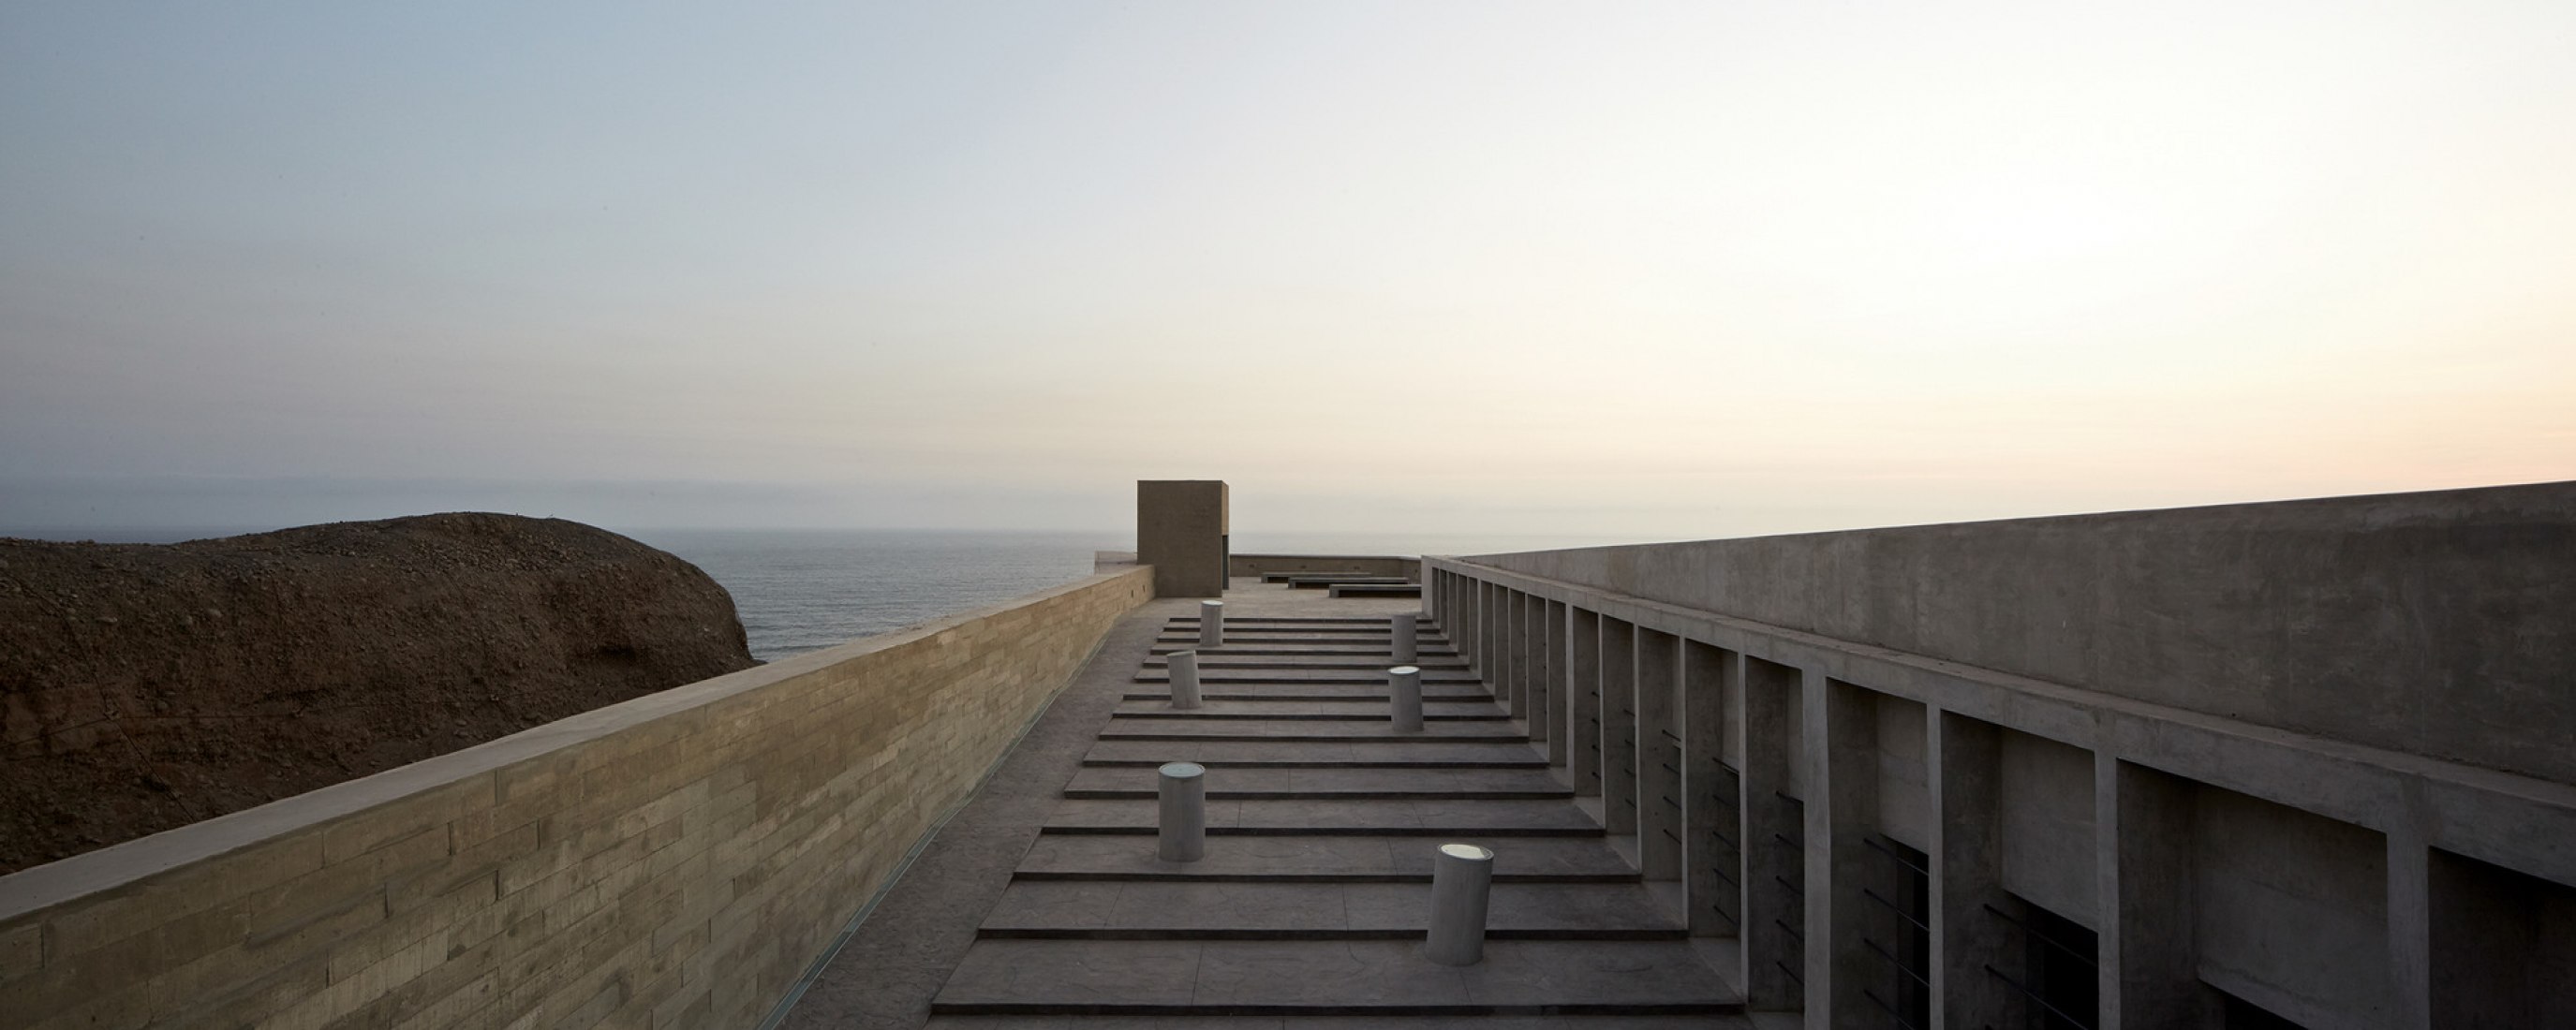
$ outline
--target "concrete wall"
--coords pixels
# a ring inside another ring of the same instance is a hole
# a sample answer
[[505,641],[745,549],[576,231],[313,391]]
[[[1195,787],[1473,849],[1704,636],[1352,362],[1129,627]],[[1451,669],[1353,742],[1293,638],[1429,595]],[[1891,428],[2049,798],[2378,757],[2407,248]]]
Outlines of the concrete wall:
[[2576,692],[2564,688],[2576,651],[2576,482],[2525,486],[1500,555],[1473,559],[1502,569],[2265,725],[2563,781],[2576,780]]
[[2310,1027],[2386,1025],[2396,1008],[2386,988],[2391,960],[2387,927],[2386,841],[2379,833],[2205,785],[2195,789],[2192,834],[2195,951],[2200,979],[2284,1017]]
[[0,878],[0,1025],[19,1030],[158,1026],[621,1027],[741,1028],[756,1025],[940,818],[966,795],[1087,658],[1116,619],[1151,596],[1151,570],[1134,567],[963,616],[676,688],[402,768]]
[[1393,556],[1302,555],[1269,554],[1235,554],[1229,558],[1229,576],[1255,576],[1275,572],[1355,572],[1389,576],[1401,576],[1419,582],[1420,562],[1418,558]]
[[2094,757],[2084,749],[2009,730],[2000,733],[1999,763],[2000,886],[2014,894],[2088,928],[2100,930],[2096,907],[2096,887]]
[[[1736,832],[1686,836],[1680,875],[1726,918],[1691,922],[1693,934],[1736,937],[1739,982],[1754,1009],[1802,1009],[1808,1027],[1885,1027],[1888,1003],[1929,1002],[1924,1027],[2014,1026],[2059,1005],[2099,1028],[2223,1026],[2229,996],[2312,1027],[2538,1026],[2576,995],[2576,736],[2566,675],[2576,657],[2576,483],[2427,494],[1465,558],[1425,557],[1426,606],[1492,677],[1529,634],[1493,614],[1544,605],[1569,627],[1568,716],[1601,713],[1601,741],[1682,737],[1681,768],[1726,762]],[[1671,686],[1694,725],[1675,728],[1656,706],[1584,708],[1586,626],[1641,640],[1676,639],[1722,674],[1688,679],[1640,662],[1633,671],[1640,697]],[[1907,866],[1876,833],[1926,856],[1928,955],[1906,945]],[[1573,749],[1564,759],[1577,792],[1598,781],[1607,808],[1620,755]]]

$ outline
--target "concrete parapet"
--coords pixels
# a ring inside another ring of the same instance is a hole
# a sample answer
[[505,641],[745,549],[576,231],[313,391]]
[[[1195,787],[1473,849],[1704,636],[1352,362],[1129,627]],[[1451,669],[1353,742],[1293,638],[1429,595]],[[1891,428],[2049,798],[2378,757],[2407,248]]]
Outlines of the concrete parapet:
[[0,1025],[19,1030],[177,1025],[501,1027],[524,1026],[751,1027],[759,1022],[955,804],[959,804],[1095,648],[1116,619],[1152,596],[1151,571],[1132,567],[973,613],[652,694],[444,756],[0,878]]
[[1497,555],[1472,559],[1482,565],[1766,624],[2290,730],[2569,782],[2576,777],[2576,694],[2562,688],[2576,657],[2576,482]]
[[1563,688],[1533,709],[1564,709],[1568,734],[1547,734],[1573,790],[1653,882],[1678,872],[1693,935],[1732,939],[1736,978],[1752,1010],[1804,1008],[1808,1025],[2007,1025],[2041,1017],[2087,1026],[2213,1026],[2256,1011],[2312,1026],[2522,1025],[2566,1009],[2576,969],[2576,697],[2563,688],[2576,634],[2576,483],[1741,540],[1423,560],[1429,615],[1488,679]]

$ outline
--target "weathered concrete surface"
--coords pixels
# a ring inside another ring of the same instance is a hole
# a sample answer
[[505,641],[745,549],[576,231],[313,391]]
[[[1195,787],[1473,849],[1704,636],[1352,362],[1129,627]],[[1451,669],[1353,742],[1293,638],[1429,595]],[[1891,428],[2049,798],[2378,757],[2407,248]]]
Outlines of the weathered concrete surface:
[[19,1030],[179,1025],[500,1027],[625,1026],[740,1028],[755,1026],[931,827],[978,782],[1123,614],[1149,598],[1150,573],[1130,567],[985,610],[665,691],[397,769],[0,879],[0,1025]]
[[2565,688],[2576,647],[2576,482],[2537,485],[1483,556],[1481,564],[1759,622],[2311,734],[2568,782],[2576,777],[2576,692]]
[[1226,483],[1213,480],[1138,481],[1137,527],[1138,561],[1153,567],[1155,596],[1216,598],[1225,592],[1228,578],[1229,496]]

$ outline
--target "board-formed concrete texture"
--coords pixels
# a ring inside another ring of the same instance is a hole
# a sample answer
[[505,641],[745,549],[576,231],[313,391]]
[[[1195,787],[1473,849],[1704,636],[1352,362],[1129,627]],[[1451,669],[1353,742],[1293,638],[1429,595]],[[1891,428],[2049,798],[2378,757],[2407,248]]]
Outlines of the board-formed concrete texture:
[[1150,571],[1131,566],[1000,606],[661,692],[402,768],[0,878],[0,1025],[15,1030],[141,1027],[755,1027],[945,814],[965,799],[1125,612],[1150,599]]
[[1213,480],[1142,480],[1137,483],[1137,561],[1153,567],[1156,597],[1214,597],[1223,595],[1228,581],[1229,495],[1226,483]]
[[[1425,560],[1426,605],[1486,679],[1532,666],[1562,693],[1533,724],[1573,724],[1581,741],[1550,753],[1572,784],[1615,812],[1631,805],[1649,884],[1658,825],[1684,827],[1672,885],[1701,933],[1734,942],[1733,977],[1756,1011],[1797,1009],[1806,1026],[2020,1026],[2045,1006],[2092,1027],[2217,1027],[2257,1011],[2307,1027],[2550,1026],[2576,1011],[2576,530],[2576,483]],[[1664,768],[1679,770],[1678,793],[1643,789]],[[1662,759],[1629,749],[1660,738],[1673,744]]]

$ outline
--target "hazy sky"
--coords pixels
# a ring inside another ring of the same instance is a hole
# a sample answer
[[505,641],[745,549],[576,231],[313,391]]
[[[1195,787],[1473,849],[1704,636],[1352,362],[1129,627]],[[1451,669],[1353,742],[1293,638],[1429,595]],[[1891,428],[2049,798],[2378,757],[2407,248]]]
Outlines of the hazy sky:
[[13,4],[0,9],[0,526],[277,524],[471,507],[561,515],[614,525],[1123,527],[1138,477],[1230,479],[1238,531],[1377,530],[1683,537],[2576,478],[2576,2],[1755,3],[1506,5],[1462,4]]

